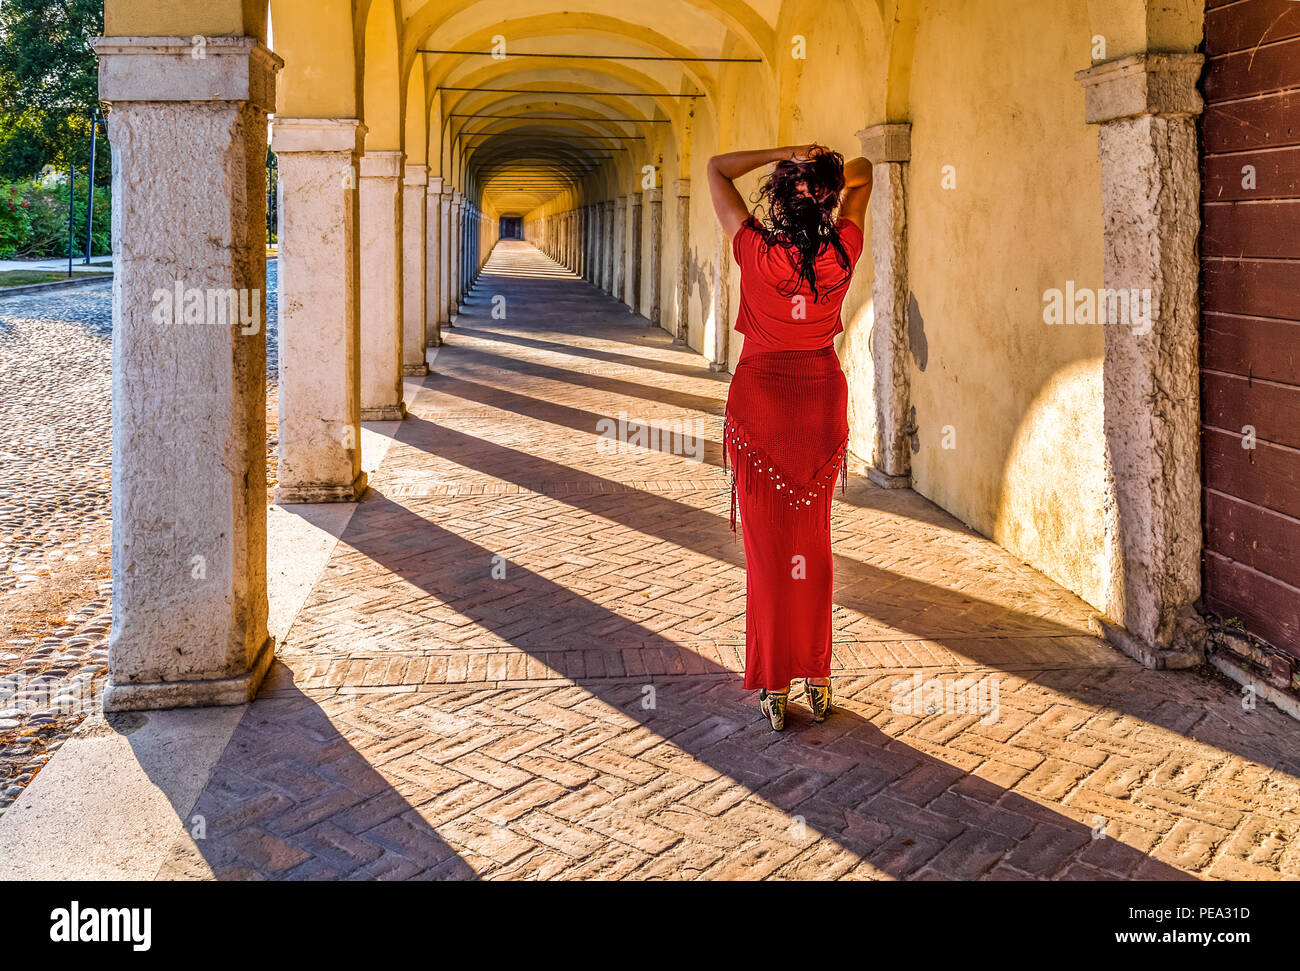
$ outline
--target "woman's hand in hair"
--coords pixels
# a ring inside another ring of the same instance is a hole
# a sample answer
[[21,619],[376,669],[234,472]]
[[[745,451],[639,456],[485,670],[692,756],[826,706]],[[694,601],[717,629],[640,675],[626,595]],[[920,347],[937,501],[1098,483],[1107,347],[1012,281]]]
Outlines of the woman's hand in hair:
[[831,152],[830,148],[819,143],[811,143],[804,145],[796,146],[794,150],[795,153],[791,160],[798,163],[805,163],[811,161],[818,155]]

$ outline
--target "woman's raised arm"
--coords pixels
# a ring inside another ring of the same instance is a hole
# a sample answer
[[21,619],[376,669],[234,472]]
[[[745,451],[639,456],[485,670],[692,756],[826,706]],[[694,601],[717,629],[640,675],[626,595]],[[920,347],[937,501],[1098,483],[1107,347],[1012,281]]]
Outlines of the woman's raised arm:
[[865,157],[859,157],[846,162],[844,167],[845,185],[840,203],[840,216],[856,224],[860,229],[864,229],[865,217],[873,186],[873,166]]
[[757,150],[738,151],[712,156],[708,164],[708,180],[711,199],[721,226],[728,236],[733,236],[750,216],[750,211],[739,191],[734,187],[734,179],[766,164],[786,160],[804,158],[812,146],[803,145]]

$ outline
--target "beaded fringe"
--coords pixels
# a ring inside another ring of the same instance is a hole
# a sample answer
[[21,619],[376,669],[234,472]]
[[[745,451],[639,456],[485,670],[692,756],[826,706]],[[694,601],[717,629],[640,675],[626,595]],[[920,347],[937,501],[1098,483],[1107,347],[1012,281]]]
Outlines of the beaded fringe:
[[828,531],[835,476],[839,475],[842,495],[847,489],[847,436],[809,481],[802,483],[792,483],[785,479],[778,466],[751,443],[742,426],[729,415],[724,416],[724,470],[730,470],[730,528],[734,535],[737,529],[738,489],[750,500],[750,508],[759,510],[763,516],[779,528],[791,524],[797,529],[806,524]]

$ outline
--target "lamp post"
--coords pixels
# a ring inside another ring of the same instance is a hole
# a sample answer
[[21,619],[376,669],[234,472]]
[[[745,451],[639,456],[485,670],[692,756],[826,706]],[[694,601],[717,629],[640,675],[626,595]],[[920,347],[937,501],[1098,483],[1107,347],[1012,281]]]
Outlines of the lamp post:
[[75,230],[74,226],[75,210],[75,164],[70,153],[69,162],[69,202],[68,225],[68,276],[73,277],[73,262],[75,247]]
[[92,127],[90,144],[88,197],[87,206],[87,227],[84,263],[90,266],[92,253],[93,212],[95,183],[97,128],[104,120],[101,116],[97,105],[92,121]]

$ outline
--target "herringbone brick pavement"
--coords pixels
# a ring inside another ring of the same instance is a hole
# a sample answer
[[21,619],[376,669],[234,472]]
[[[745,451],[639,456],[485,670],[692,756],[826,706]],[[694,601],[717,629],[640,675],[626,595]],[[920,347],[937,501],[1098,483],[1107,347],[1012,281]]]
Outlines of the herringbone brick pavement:
[[[727,378],[525,244],[500,244],[294,627],[260,698],[250,707],[195,808],[206,834],[176,844],[161,878],[688,878],[1043,879],[1294,878],[1300,875],[1300,750],[1295,723],[1266,705],[1245,709],[1235,688],[1201,673],[1146,671],[1091,636],[1089,607],[911,492],[877,490],[859,479],[836,502],[835,715],[818,726],[794,697],[788,730],[773,734],[740,684],[744,640],[743,549],[727,528],[727,490],[718,443]],[[600,420],[651,423],[689,436],[610,451]]]

